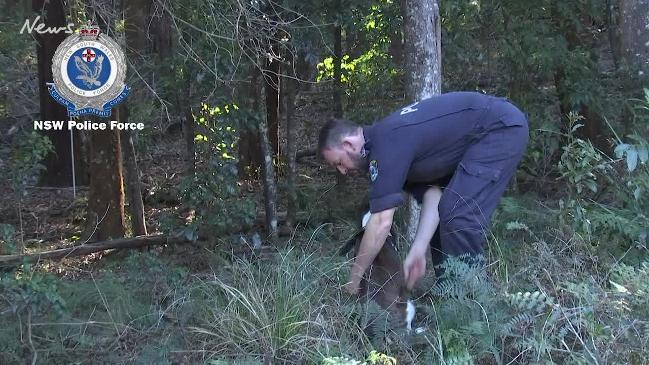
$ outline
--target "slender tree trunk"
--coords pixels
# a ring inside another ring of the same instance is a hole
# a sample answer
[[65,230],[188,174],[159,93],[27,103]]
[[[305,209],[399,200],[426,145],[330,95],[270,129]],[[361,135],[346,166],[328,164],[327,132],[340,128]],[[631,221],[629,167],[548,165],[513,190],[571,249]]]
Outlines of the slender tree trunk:
[[615,69],[617,70],[620,65],[620,61],[623,57],[622,52],[622,45],[620,31],[620,21],[618,4],[619,0],[606,0],[607,12],[608,37],[612,55]]
[[[404,21],[404,34],[406,82],[406,98],[410,102],[427,98],[441,93],[441,28],[438,4],[437,0],[403,0],[402,5],[402,10]],[[420,208],[414,199],[409,198],[409,213],[407,235],[411,243],[414,239],[419,220]]]
[[[90,170],[91,174],[88,201],[88,216],[86,230],[83,238],[90,241],[103,240],[124,237],[125,231],[124,204],[123,174],[121,162],[121,155],[120,130],[106,130],[104,131],[93,131],[90,135]],[[119,114],[118,109],[113,109],[113,118],[119,121]]]
[[181,111],[184,116],[182,119],[182,133],[185,144],[187,174],[192,175],[195,173],[196,157],[195,140],[196,122],[192,110],[192,85],[191,76],[195,73],[191,71],[192,67],[188,65],[184,78],[184,85],[179,89],[182,91],[177,94],[177,102],[181,107]]
[[159,2],[154,0],[139,0],[142,1],[148,1],[152,3],[150,13],[157,12],[161,13],[151,17],[150,32],[144,33],[152,38],[152,48],[154,53],[158,54],[161,59],[166,59],[174,54],[174,32],[170,31],[174,26],[171,16],[167,11],[163,11],[159,9],[154,9],[161,6]]
[[298,207],[296,182],[297,170],[297,149],[296,147],[297,137],[295,121],[295,113],[297,98],[301,89],[305,86],[298,80],[309,80],[310,69],[311,65],[306,60],[305,54],[301,53],[297,53],[294,57],[292,52],[290,59],[294,65],[295,75],[295,79],[287,81],[286,94],[286,132],[287,142],[286,151],[288,164],[287,185],[287,206],[286,227],[289,229],[294,229],[297,221],[297,211]]
[[195,171],[195,164],[196,160],[195,155],[195,145],[194,141],[195,135],[195,121],[192,112],[191,107],[186,107],[184,112],[185,116],[183,119],[183,133],[185,141],[186,147],[186,154],[187,164],[189,171],[193,174]]
[[280,64],[278,59],[266,60],[266,68],[264,73],[265,85],[267,124],[268,137],[271,144],[271,151],[274,156],[279,157],[280,154],[279,141],[280,91],[280,79],[279,75],[280,71]]
[[261,142],[260,146],[264,161],[263,165],[264,189],[266,228],[268,235],[274,238],[278,237],[277,200],[277,189],[275,179],[275,172],[273,164],[273,157],[270,142],[268,136],[268,130],[267,123],[262,117],[259,127],[259,133],[261,137]]
[[[239,166],[239,173],[241,178],[245,178],[250,177],[251,173],[258,171],[262,165],[261,149],[259,147],[261,143],[259,133],[257,126],[244,125],[240,127],[240,136],[238,144]],[[258,68],[253,66],[250,72],[250,83],[245,96],[248,99],[247,104],[251,109],[256,111],[260,110],[260,100],[262,99],[260,83],[259,80],[261,75]]]
[[[124,170],[126,177],[126,190],[129,203],[129,211],[131,218],[131,222],[132,232],[134,236],[146,235],[147,233],[143,201],[141,190],[140,172],[138,167],[136,153],[133,141],[133,132],[129,130],[121,131],[120,141],[123,154]],[[120,106],[120,113],[123,122],[128,122],[128,109],[127,105]]]
[[[53,150],[45,159],[46,170],[41,177],[40,184],[52,186],[72,186],[73,182],[72,173],[72,158],[74,158],[76,185],[86,185],[88,181],[87,171],[82,156],[80,132],[76,130],[72,132],[73,139],[71,143],[70,131],[65,130],[57,131],[51,130],[43,132],[51,141],[53,145]],[[36,31],[33,35],[37,43],[38,75],[38,81],[40,105],[40,120],[69,120],[66,108],[55,101],[49,94],[47,84],[53,82],[52,69],[52,59],[57,47],[69,35],[63,32],[56,34],[38,34]],[[65,27],[66,23],[64,2],[60,0],[32,0],[32,8],[36,15],[41,16],[41,21],[48,27]]]
[[334,41],[333,73],[334,82],[333,93],[334,115],[337,118],[342,118],[343,116],[342,95],[343,89],[341,77],[342,57],[343,57],[342,50],[342,28],[340,24],[336,24],[333,29]]
[[287,208],[286,227],[292,230],[295,226],[296,221],[297,203],[296,176],[297,172],[296,155],[296,132],[294,122],[295,99],[298,91],[299,84],[295,81],[287,81],[285,89],[286,91],[286,139],[287,137],[286,153],[288,165],[287,182]]

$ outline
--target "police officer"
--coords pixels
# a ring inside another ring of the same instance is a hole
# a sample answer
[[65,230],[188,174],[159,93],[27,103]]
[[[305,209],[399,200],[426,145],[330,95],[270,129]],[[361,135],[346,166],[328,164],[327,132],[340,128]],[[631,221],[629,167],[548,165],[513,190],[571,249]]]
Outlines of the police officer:
[[[322,129],[319,136],[319,154],[341,173],[368,171],[370,180],[369,191],[371,218],[367,225],[346,289],[353,294],[357,292],[361,277],[383,245],[392,225],[395,209],[405,203],[404,190],[413,195],[423,206],[415,239],[404,263],[404,274],[410,288],[424,274],[426,265],[425,250],[430,244],[433,254],[433,263],[438,266],[445,257],[467,254],[471,257],[479,257],[483,252],[491,217],[525,150],[529,138],[526,115],[506,99],[473,92],[452,92],[422,100],[401,108],[370,126],[362,127],[349,121],[337,119],[330,120]],[[444,186],[442,193],[436,185]]]

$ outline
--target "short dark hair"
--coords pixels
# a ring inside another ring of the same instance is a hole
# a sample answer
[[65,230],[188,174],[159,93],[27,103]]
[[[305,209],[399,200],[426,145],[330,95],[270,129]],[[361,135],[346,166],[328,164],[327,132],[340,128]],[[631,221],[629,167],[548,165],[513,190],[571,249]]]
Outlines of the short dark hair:
[[318,149],[318,154],[322,157],[322,152],[327,149],[338,147],[341,143],[343,138],[350,135],[354,135],[358,132],[359,126],[355,123],[346,119],[332,118],[322,127],[319,134]]

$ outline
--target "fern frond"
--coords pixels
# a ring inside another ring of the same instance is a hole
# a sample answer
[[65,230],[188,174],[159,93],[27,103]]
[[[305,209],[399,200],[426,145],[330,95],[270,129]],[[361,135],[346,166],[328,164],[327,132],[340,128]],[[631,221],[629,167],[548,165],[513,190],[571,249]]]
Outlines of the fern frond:
[[534,321],[534,317],[528,313],[521,313],[516,315],[512,318],[506,323],[502,326],[500,331],[502,336],[512,336],[516,332],[518,332],[523,329],[529,325]]
[[510,305],[516,309],[523,312],[537,314],[544,312],[547,308],[552,306],[554,302],[552,298],[540,291],[535,291],[533,292],[520,292],[513,294],[507,294],[507,300]]

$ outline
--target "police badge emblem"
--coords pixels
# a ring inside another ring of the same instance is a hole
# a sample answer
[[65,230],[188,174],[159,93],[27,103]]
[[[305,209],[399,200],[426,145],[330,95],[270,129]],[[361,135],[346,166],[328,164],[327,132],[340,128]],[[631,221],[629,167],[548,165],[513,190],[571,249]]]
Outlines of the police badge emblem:
[[70,117],[92,114],[104,117],[110,117],[112,107],[123,101],[128,94],[129,89],[124,83],[126,75],[126,69],[125,56],[118,44],[106,35],[100,33],[99,27],[87,25],[80,27],[78,34],[70,35],[60,44],[54,54],[52,68],[54,84],[48,84],[50,95],[58,102],[66,107]]
[[373,183],[375,181],[378,176],[378,169],[377,162],[376,160],[372,160],[369,165],[369,171],[370,179]]

